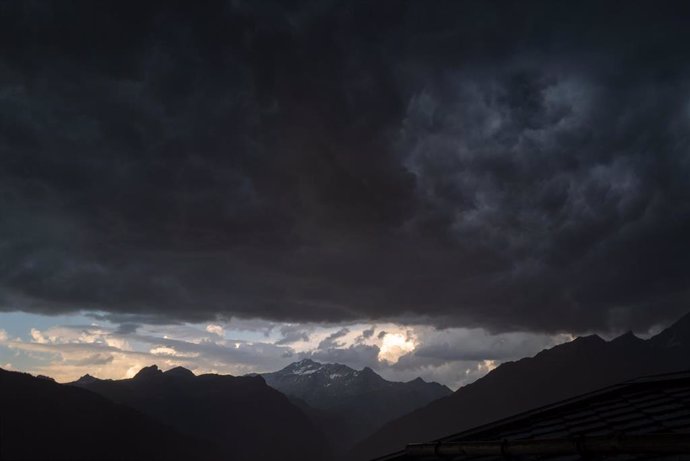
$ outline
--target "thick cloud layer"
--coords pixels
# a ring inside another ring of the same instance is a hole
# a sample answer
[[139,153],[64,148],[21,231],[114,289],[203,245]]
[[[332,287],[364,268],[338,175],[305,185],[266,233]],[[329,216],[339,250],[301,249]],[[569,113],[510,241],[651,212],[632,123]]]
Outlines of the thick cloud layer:
[[690,296],[690,87],[688,13],[684,4],[581,2],[568,8],[556,2],[206,2],[202,4],[86,2],[5,2],[0,8],[0,309],[52,313],[92,308],[123,316],[199,321],[227,315],[288,321],[345,321],[361,319],[393,319],[504,330],[576,331],[626,327],[641,328],[673,318],[687,309]]

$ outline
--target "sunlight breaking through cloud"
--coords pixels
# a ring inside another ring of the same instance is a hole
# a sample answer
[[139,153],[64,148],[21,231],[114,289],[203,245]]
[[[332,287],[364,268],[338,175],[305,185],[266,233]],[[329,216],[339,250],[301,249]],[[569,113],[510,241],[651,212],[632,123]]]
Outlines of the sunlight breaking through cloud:
[[525,356],[571,339],[571,335],[552,335],[525,333],[492,334],[483,329],[453,328],[441,330],[423,325],[402,325],[388,322],[376,324],[362,323],[325,325],[231,320],[199,324],[137,324],[135,328],[124,328],[118,324],[100,320],[95,323],[84,317],[74,324],[50,325],[51,319],[40,316],[27,316],[21,327],[0,330],[0,363],[11,363],[18,369],[54,377],[59,382],[72,381],[87,373],[102,378],[119,379],[132,376],[142,367],[156,364],[163,369],[181,365],[199,374],[211,372],[236,375],[274,371],[306,357],[324,363],[341,363],[357,369],[370,367],[387,379],[405,381],[418,377],[439,382],[455,388],[476,380],[503,362]]
[[224,330],[222,326],[215,324],[210,324],[206,326],[206,331],[210,333],[214,334],[222,338],[224,334]]
[[410,335],[406,336],[400,333],[386,333],[383,338],[378,357],[379,361],[385,361],[392,364],[397,363],[400,358],[401,357],[411,352],[417,347],[413,336]]

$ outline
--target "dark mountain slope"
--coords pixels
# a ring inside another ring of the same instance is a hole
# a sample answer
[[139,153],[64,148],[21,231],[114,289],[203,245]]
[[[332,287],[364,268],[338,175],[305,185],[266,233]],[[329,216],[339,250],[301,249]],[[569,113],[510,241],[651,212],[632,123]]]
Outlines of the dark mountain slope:
[[308,414],[323,427],[335,449],[342,450],[369,434],[389,421],[451,393],[450,389],[437,383],[428,383],[418,379],[405,383],[387,381],[367,367],[362,370],[355,370],[342,364],[323,364],[308,359],[291,364],[278,372],[262,374],[268,384],[289,396],[304,402],[313,409],[304,408]]
[[142,460],[220,459],[219,453],[214,451],[209,443],[183,434],[123,405],[119,405],[84,389],[58,384],[51,380],[33,377],[27,374],[0,370],[0,459],[49,459]]
[[282,394],[268,386],[261,377],[237,377],[208,374],[196,376],[190,371],[182,368],[175,368],[164,373],[155,366],[142,369],[133,379],[117,380],[104,380],[82,379],[72,384],[89,389],[114,401],[123,403],[136,409],[183,432],[208,439],[217,443],[229,459],[258,461],[280,459],[320,460],[328,455],[325,439],[308,418]]
[[583,337],[541,352],[533,357],[503,364],[479,380],[461,388],[452,395],[436,401],[388,424],[359,445],[351,454],[351,459],[360,460],[367,459],[403,448],[406,443],[431,440],[540,406],[640,376],[690,369],[690,314],[650,340],[642,340],[629,333],[608,342],[596,336]]

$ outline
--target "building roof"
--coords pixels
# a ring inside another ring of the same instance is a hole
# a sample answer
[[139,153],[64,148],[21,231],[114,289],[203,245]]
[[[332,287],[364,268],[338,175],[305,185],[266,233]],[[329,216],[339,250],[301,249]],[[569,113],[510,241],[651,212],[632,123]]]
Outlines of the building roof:
[[[503,459],[507,453],[503,448],[518,445],[535,447],[557,439],[562,442],[572,441],[573,447],[584,447],[583,441],[588,440],[598,443],[604,441],[624,438],[629,441],[646,439],[655,434],[686,444],[682,454],[665,455],[659,454],[642,454],[629,449],[633,453],[611,454],[596,459],[635,460],[641,459],[690,460],[690,453],[687,449],[690,444],[690,372],[680,372],[637,379],[533,410],[424,444],[410,444],[406,450],[383,457],[378,461],[434,459],[473,460],[489,461]],[[536,459],[565,461],[584,459],[583,451],[570,454],[536,454],[511,456],[511,459],[528,460]],[[464,453],[462,447],[475,447],[475,454],[478,446],[488,447],[492,445],[505,455],[476,455],[462,454],[442,457],[432,454],[444,452]],[[445,450],[437,450],[440,445]]]

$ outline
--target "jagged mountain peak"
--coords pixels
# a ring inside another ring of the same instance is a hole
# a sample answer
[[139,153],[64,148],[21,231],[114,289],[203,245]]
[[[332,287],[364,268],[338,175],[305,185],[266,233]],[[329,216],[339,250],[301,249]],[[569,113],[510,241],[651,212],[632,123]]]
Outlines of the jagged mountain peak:
[[593,344],[602,344],[607,341],[602,338],[596,334],[589,334],[591,335],[579,336],[572,341],[572,344],[581,345],[588,344],[586,345]]
[[451,394],[451,390],[437,383],[427,383],[419,378],[408,382],[395,382],[386,380],[369,367],[358,370],[339,363],[318,363],[308,358],[291,364],[279,371],[263,374],[267,384],[310,407],[319,410],[319,417],[331,418],[335,416],[339,420],[341,425],[328,429],[334,445],[341,446],[352,443],[383,424],[418,408],[434,400]]
[[[117,459],[121,460],[154,459],[180,460],[187,459],[224,459],[213,443],[201,437],[194,437],[129,406],[102,396],[95,390],[64,384],[18,372],[0,371],[0,404],[3,426],[0,432],[1,459]],[[27,443],[27,433],[36,440],[49,441],[51,443]],[[90,378],[100,382],[88,374],[79,379]]]
[[645,341],[638,337],[631,331],[627,331],[627,332],[611,340],[611,344],[625,344],[625,345],[643,341]]
[[649,340],[653,344],[658,347],[673,348],[686,347],[690,346],[690,313],[688,313],[675,322],[670,326]]
[[163,373],[156,364],[150,366],[142,368],[134,377],[133,379],[147,379],[153,377],[162,375]]
[[[561,354],[574,355],[578,355],[582,353],[595,353],[603,347],[606,347],[607,341],[595,334],[576,337],[574,340],[553,346],[553,347],[545,349],[536,354],[535,358],[542,357],[560,356]],[[498,371],[501,366],[490,372],[489,375],[493,374]],[[508,362],[507,364],[515,362]]]
[[166,371],[163,374],[167,376],[182,377],[189,377],[191,378],[196,376],[192,371],[186,368],[181,366],[177,366]]
[[[325,459],[322,455],[326,449],[326,444],[319,432],[302,412],[283,395],[266,385],[261,377],[241,377],[213,374],[204,374],[197,377],[187,368],[175,367],[164,372],[154,365],[143,368],[133,379],[111,380],[81,386],[114,402],[129,406],[183,433],[206,439],[219,446],[223,456],[199,458],[209,460],[229,459],[266,461],[276,459],[285,453],[299,452],[302,459],[315,461]],[[260,442],[265,439],[272,440],[269,446]]]
[[390,385],[391,383],[385,380],[369,367],[359,370],[354,369],[346,365],[337,363],[319,363],[307,358],[298,362],[295,362],[276,372],[262,374],[269,385],[277,386],[281,390],[294,394],[299,397],[309,400],[308,396],[302,394],[307,391],[304,387],[308,382],[309,392],[324,392],[331,394],[338,392],[354,392],[356,388],[368,387],[375,383],[377,387]]
[[301,376],[319,374],[338,375],[333,377],[341,377],[345,375],[355,374],[359,372],[343,364],[331,363],[321,363],[307,358],[293,363],[275,373],[283,375],[297,375]]
[[307,374],[306,372],[317,370],[321,368],[323,364],[314,361],[310,359],[304,359],[298,362],[295,362],[289,365],[282,370],[287,373],[302,374]]
[[96,378],[89,374],[84,375],[74,382],[74,384],[81,385],[86,385],[90,384],[94,382],[101,381],[97,378]]

